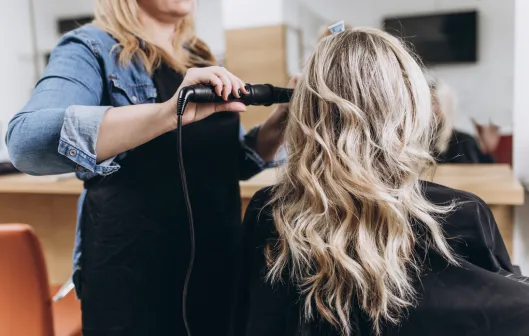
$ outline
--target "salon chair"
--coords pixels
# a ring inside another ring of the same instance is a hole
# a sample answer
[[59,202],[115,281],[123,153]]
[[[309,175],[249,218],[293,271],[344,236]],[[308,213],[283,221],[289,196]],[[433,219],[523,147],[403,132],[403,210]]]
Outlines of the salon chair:
[[21,336],[81,336],[81,314],[80,305],[73,293],[57,303],[52,302],[51,293],[55,293],[57,287],[50,288],[46,266],[40,243],[34,231],[30,226],[21,224],[2,224],[0,228],[0,335]]

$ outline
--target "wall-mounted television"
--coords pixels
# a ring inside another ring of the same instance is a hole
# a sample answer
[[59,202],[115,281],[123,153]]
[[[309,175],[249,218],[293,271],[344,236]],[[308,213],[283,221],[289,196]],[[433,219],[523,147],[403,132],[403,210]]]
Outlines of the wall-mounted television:
[[94,18],[93,15],[88,15],[84,16],[63,18],[62,18],[57,21],[57,26],[59,34],[64,34],[70,31],[92,22]]
[[[87,16],[82,16],[63,18],[56,20],[57,30],[60,36],[82,26],[92,22],[94,18],[93,15],[85,15]],[[47,65],[49,63],[51,52],[44,53],[44,65]]]
[[415,51],[425,64],[430,65],[452,63],[473,63],[478,61],[478,11],[465,11],[465,12],[449,13],[443,13],[427,15],[392,17],[386,18],[383,24],[386,31],[391,34],[401,38],[405,41],[412,44]]

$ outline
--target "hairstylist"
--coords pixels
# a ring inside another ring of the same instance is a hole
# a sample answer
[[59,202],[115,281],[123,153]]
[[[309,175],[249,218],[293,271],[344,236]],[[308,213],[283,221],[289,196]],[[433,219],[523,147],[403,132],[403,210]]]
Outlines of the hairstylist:
[[[214,66],[214,58],[206,45],[195,36],[192,14],[195,5],[193,0],[97,0],[94,24],[76,30],[64,36],[52,54],[49,65],[26,106],[11,120],[7,137],[9,150],[15,166],[24,172],[40,175],[76,172],[85,182],[85,191],[81,198],[77,245],[75,284],[82,303],[84,336],[127,335],[185,335],[182,315],[182,291],[190,253],[188,220],[178,168],[175,129],[177,88],[197,83],[212,83],[223,97],[243,89],[244,83],[225,69]],[[190,326],[194,336],[226,334],[233,279],[231,270],[239,236],[241,211],[238,180],[250,177],[270,165],[281,142],[286,107],[280,106],[264,124],[245,134],[241,130],[238,113],[246,109],[240,102],[189,106],[184,114],[183,149],[191,201],[193,205],[197,246],[197,253],[187,304]]]

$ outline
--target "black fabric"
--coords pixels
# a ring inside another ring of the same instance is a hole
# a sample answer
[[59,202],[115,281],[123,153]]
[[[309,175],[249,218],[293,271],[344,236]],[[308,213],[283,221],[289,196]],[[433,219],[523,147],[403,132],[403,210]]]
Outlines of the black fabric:
[[[109,176],[92,179],[86,183],[87,193],[83,209],[82,286],[83,331],[85,336],[128,335],[137,336],[185,335],[181,307],[183,285],[190,255],[188,219],[184,201],[177,160],[177,144],[175,132],[169,132],[131,151],[120,163],[123,168]],[[241,151],[239,139],[239,116],[235,113],[217,113],[209,118],[183,127],[183,150],[188,184],[193,210],[196,240],[196,259],[190,286],[188,304],[191,328],[194,336],[226,335],[232,295],[234,258],[238,248],[241,226],[241,211],[238,168]],[[170,99],[182,81],[182,76],[164,65],[152,76],[161,102]]]
[[[450,266],[435,250],[427,249],[420,242],[417,247],[417,254],[425,258],[422,274],[415,280],[419,303],[416,307],[409,309],[400,326],[384,326],[382,335],[421,336],[425,335],[452,336],[520,336],[529,335],[529,289],[528,278],[512,276],[513,268],[491,211],[483,201],[474,195],[427,182],[423,182],[427,197],[436,204],[445,204],[456,199],[460,207],[443,221],[443,227],[449,244],[461,260],[461,267]],[[271,207],[267,204],[270,199],[270,189],[264,189],[256,194],[249,205],[244,222],[245,234],[242,267],[238,286],[239,290],[230,336],[339,336],[338,332],[320,319],[310,323],[303,323],[301,317],[303,298],[285,273],[284,282],[273,286],[264,280],[266,270],[264,247],[269,243],[274,244],[278,238],[271,215]],[[352,309],[352,324],[355,329],[354,336],[372,335],[372,328],[368,319],[356,304]]]
[[447,150],[436,157],[439,164],[463,164],[494,163],[495,161],[492,155],[483,153],[474,137],[466,133],[454,130],[450,139]]

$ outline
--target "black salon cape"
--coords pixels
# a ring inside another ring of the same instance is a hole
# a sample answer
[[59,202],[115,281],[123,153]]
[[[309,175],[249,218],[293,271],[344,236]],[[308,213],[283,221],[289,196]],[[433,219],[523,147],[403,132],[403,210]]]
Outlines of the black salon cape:
[[[419,296],[418,304],[407,312],[399,326],[384,325],[382,335],[409,335],[424,336],[428,335],[451,336],[520,336],[529,335],[529,284],[522,283],[528,279],[513,274],[513,267],[489,207],[475,195],[427,182],[423,182],[427,197],[436,204],[444,204],[456,199],[460,205],[452,214],[445,218],[443,226],[449,244],[461,260],[461,267],[449,266],[436,251],[418,247],[416,252],[425,258],[424,270],[415,286]],[[303,301],[295,287],[289,283],[287,275],[283,284],[271,285],[263,279],[265,268],[264,246],[277,238],[270,212],[270,207],[266,205],[270,198],[270,189],[266,188],[257,193],[252,200],[246,213],[244,224],[246,230],[242,266],[238,287],[238,296],[233,316],[231,336],[336,336],[340,334],[320,320],[304,323],[300,315]],[[355,329],[353,335],[373,335],[369,320],[356,306],[351,308],[352,324]]]
[[454,129],[445,152],[436,155],[437,163],[440,164],[485,164],[494,163],[495,161],[492,155],[483,153],[480,148],[475,138],[471,135]]

